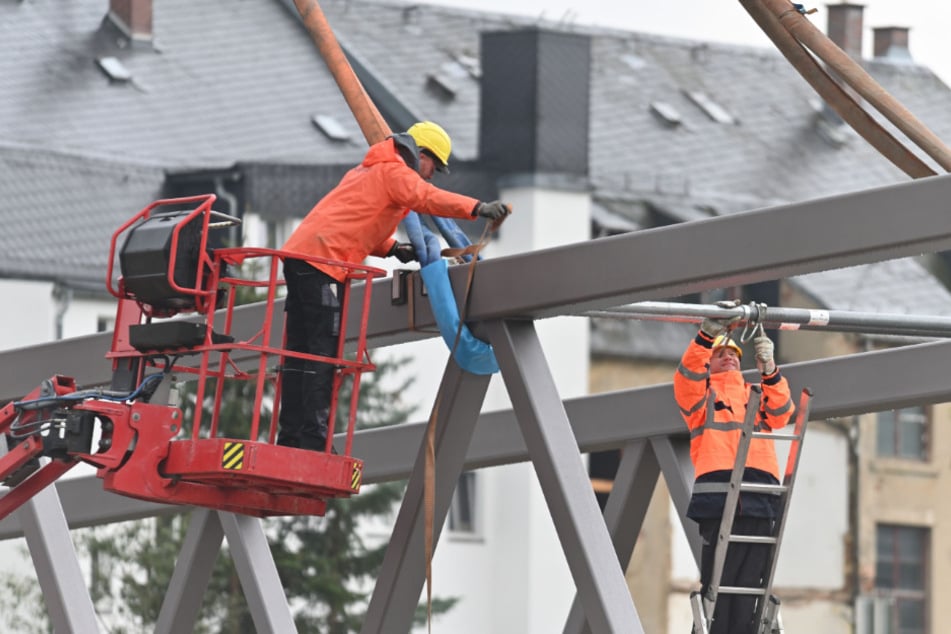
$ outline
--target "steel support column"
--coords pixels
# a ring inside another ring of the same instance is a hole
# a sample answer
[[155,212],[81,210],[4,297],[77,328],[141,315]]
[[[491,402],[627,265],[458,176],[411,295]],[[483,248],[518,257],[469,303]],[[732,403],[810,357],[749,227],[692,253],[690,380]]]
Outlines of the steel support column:
[[224,532],[216,512],[208,509],[196,509],[190,514],[188,528],[156,623],[155,634],[174,634],[192,631],[199,615],[202,602],[213,572],[214,565],[220,553]]
[[[621,448],[621,459],[604,511],[604,520],[612,539],[617,559],[622,571],[626,570],[647,513],[661,469],[647,440],[638,440]],[[586,634],[590,633],[579,597],[575,596],[564,630],[565,634]]]
[[253,517],[218,511],[217,516],[227,538],[230,552],[257,632],[261,634],[289,634],[297,631],[267,539],[264,533],[261,520]]
[[619,563],[579,452],[577,443],[532,322],[528,321],[489,322],[487,329],[531,460],[534,466],[591,630],[598,634],[625,632],[636,634],[643,632]]
[[56,491],[53,487],[46,487],[14,514],[23,526],[27,543],[54,632],[99,632],[97,618],[69,531]]
[[[391,634],[409,631],[425,579],[425,523],[424,513],[425,439],[420,435],[417,439],[418,449],[415,462],[361,631],[362,634]],[[463,372],[451,358],[447,365],[437,397],[435,452],[436,457],[433,544],[435,550],[458,478],[463,470],[465,458],[489,382],[490,376],[479,376]],[[408,460],[411,454],[407,452],[399,457]]]
[[693,556],[699,570],[702,545],[698,524],[685,516],[692,492],[694,470],[689,455],[689,438],[685,436],[669,437],[651,437],[651,444],[658,461],[681,524],[688,541]]

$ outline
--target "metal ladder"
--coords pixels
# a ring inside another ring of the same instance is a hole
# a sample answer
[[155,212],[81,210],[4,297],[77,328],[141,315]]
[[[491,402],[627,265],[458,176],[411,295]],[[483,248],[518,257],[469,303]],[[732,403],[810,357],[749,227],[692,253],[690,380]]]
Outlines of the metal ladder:
[[[753,385],[730,482],[722,486],[727,494],[715,551],[713,568],[706,596],[696,592],[690,594],[694,621],[694,634],[708,634],[718,598],[721,594],[754,595],[759,597],[755,612],[756,634],[782,634],[784,630],[779,612],[780,602],[771,592],[790,499],[796,479],[802,443],[809,415],[811,392],[803,389],[797,409],[793,433],[789,435],[753,431],[762,395],[761,386]],[[729,543],[767,544],[771,549],[762,587],[720,586]],[[760,536],[733,534],[732,527],[741,492],[779,494],[778,517],[774,536]],[[742,482],[751,440],[755,438],[790,442],[782,485]],[[712,403],[707,411],[713,412]]]

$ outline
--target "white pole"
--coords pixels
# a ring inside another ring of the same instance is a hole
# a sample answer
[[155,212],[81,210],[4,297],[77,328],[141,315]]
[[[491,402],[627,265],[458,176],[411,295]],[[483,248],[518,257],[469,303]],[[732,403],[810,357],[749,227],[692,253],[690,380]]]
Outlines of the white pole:
[[951,317],[903,314],[874,313],[773,307],[752,303],[734,307],[666,302],[641,302],[609,309],[584,312],[584,317],[619,318],[687,323],[699,323],[705,318],[726,318],[741,316],[740,323],[760,324],[767,329],[794,330],[824,330],[873,334],[925,337],[951,337]]

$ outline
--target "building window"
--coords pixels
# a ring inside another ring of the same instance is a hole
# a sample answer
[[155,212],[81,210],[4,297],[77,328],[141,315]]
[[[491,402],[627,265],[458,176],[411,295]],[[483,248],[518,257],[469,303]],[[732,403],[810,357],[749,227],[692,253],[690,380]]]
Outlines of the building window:
[[469,471],[461,474],[457,484],[449,510],[448,527],[451,532],[476,535],[479,531],[477,509],[477,480],[475,472]]
[[929,409],[921,406],[915,406],[902,409],[877,413],[877,455],[881,457],[895,457],[913,460],[928,460],[928,433],[930,425]]
[[100,316],[97,318],[96,331],[98,333],[105,332],[113,330],[115,325],[115,316]]
[[927,583],[930,531],[926,528],[882,524],[877,526],[876,539],[876,587],[878,595],[891,599],[893,608],[891,612],[891,627],[887,630],[893,634],[925,634],[927,630]]

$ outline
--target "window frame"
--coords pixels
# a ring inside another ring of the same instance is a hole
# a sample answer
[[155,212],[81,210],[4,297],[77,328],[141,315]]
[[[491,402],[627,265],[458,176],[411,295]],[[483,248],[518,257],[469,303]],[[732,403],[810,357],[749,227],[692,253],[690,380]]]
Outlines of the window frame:
[[[931,600],[930,581],[932,529],[928,526],[906,525],[883,523],[876,523],[875,571],[875,591],[878,596],[888,598],[892,605],[889,631],[895,634],[923,634],[930,631],[929,613]],[[902,614],[902,606],[911,603],[920,603],[922,629],[907,629],[900,621]],[[919,567],[920,588],[901,588],[903,573],[902,569],[910,563]],[[901,538],[913,534],[920,540],[918,557],[911,561],[902,553]],[[891,532],[891,556],[886,562],[881,558],[883,530]],[[890,585],[884,586],[880,573],[883,565],[888,565]]]
[[[476,471],[463,471],[459,477],[450,504],[446,518],[446,530],[453,539],[481,539],[483,534],[483,525],[481,509],[481,492],[480,479]],[[469,515],[468,521],[460,520],[460,515]]]
[[[933,420],[933,408],[929,405],[913,406],[879,412],[875,414],[876,441],[875,452],[876,457],[905,460],[919,462],[930,462],[932,451],[931,443]],[[915,454],[904,452],[903,441],[907,432],[913,425],[918,426],[920,437],[920,450]],[[882,427],[885,423],[892,426],[891,442],[890,447],[884,447],[882,443]],[[921,421],[907,420],[911,416],[920,417]],[[887,414],[891,414],[891,419],[886,421],[882,418]]]

